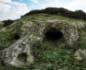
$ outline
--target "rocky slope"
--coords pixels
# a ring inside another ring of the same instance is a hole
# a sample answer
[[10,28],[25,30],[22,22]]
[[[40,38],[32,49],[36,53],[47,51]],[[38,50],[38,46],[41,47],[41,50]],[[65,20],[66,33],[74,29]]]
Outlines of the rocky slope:
[[[86,42],[85,44],[86,38],[86,21],[79,18],[79,19],[72,18],[60,16],[60,15],[40,13],[38,14],[32,14],[23,16],[21,19],[13,21],[7,20],[9,21],[0,22],[0,42],[0,64],[2,65],[4,65],[0,67],[1,69],[5,70],[4,66],[10,67],[7,65],[11,65],[19,67],[27,67],[23,69],[20,70],[27,70],[28,68],[31,70],[85,70],[86,68],[86,54],[85,56],[86,48]],[[17,68],[12,68],[9,70],[14,70]]]

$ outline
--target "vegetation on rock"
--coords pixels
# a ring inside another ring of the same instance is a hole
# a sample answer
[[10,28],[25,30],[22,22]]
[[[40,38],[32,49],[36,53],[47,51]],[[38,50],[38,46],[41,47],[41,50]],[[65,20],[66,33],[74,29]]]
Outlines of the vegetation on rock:
[[[86,14],[82,11],[77,11],[73,12],[65,9],[63,8],[46,8],[48,9],[33,11],[28,14],[27,14],[20,19],[17,20],[13,22],[13,24],[0,29],[0,48],[9,48],[9,46],[14,44],[23,38],[27,35],[27,39],[30,41],[28,41],[32,52],[31,54],[33,55],[34,59],[34,61],[32,65],[24,66],[22,66],[23,68],[6,65],[7,66],[1,65],[0,68],[2,70],[86,70],[86,59],[84,59],[86,56],[84,56],[85,54],[84,55],[77,55],[78,58],[78,56],[82,57],[82,61],[81,58],[79,61],[75,56],[77,51],[78,54],[80,53],[86,52],[86,33],[86,21],[84,21],[86,18]],[[23,53],[23,54],[19,56],[18,56],[21,61],[26,61],[25,58],[28,56]],[[24,55],[26,57],[24,58],[23,57]],[[78,52],[78,50],[80,50],[79,53]],[[83,50],[84,48],[84,52]],[[57,35],[58,34],[60,35]],[[4,43],[1,43],[2,42]],[[21,57],[22,56],[22,59]]]

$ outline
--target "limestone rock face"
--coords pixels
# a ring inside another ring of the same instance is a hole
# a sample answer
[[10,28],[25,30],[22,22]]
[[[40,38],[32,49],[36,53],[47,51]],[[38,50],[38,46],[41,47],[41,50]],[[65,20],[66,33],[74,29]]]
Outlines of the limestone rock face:
[[[57,37],[55,39],[59,40],[58,39],[59,35],[59,32],[62,33],[62,38],[64,38],[65,43],[69,45],[72,45],[78,40],[79,36],[78,30],[79,28],[75,25],[69,23],[63,20],[50,20],[46,21],[34,21],[34,23],[32,22],[28,22],[25,24],[24,24],[22,28],[23,28],[24,31],[25,29],[24,33],[25,31],[28,32],[31,36],[31,34],[36,37],[41,37],[39,38],[43,40],[46,36],[47,33],[48,36],[46,37],[50,37],[54,39],[54,37]],[[49,33],[51,34],[48,34]]]
[[78,49],[75,53],[74,55],[76,60],[82,61],[80,60],[86,60],[86,49]]
[[20,66],[18,67],[23,66],[24,66],[32,64],[34,60],[32,53],[31,55],[30,45],[28,40],[26,36],[20,39],[15,43],[10,46],[10,47],[5,49],[1,51],[0,52],[0,57],[1,55],[0,59],[0,63],[3,64],[9,64],[15,66]]
[[79,35],[78,28],[76,26],[69,24],[70,25],[66,25],[65,28],[64,30],[63,28],[64,33],[64,37],[68,45],[72,45],[79,39]]
[[[62,39],[66,45],[70,45],[70,46],[76,43],[79,38],[79,31],[77,30],[84,28],[84,23],[82,26],[78,24],[71,24],[68,22],[64,20],[49,20],[45,21],[33,20],[35,21],[31,21],[25,22],[23,25],[22,23],[21,30],[18,27],[19,31],[21,31],[20,37],[20,38],[9,47],[1,51],[0,52],[0,60],[1,64],[4,63],[4,64],[8,64],[16,66],[24,66],[32,64],[34,61],[34,57],[31,52],[33,50],[29,49],[33,46],[33,44],[37,42],[39,43],[43,43],[45,40],[50,41],[57,43],[58,41]],[[16,31],[16,25],[14,29],[13,29],[15,33]]]

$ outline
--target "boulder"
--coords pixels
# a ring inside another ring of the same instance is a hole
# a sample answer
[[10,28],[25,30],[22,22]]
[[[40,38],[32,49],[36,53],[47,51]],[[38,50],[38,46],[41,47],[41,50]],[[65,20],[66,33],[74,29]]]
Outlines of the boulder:
[[86,61],[86,49],[78,49],[75,53],[74,55],[75,59],[79,61],[84,60]]
[[31,53],[30,45],[28,39],[26,35],[25,37],[24,37],[20,39],[14,43],[9,47],[5,49],[0,51],[0,60],[1,66],[3,64],[7,65],[11,65],[19,67],[26,66],[32,64],[34,62],[34,58],[32,54]]

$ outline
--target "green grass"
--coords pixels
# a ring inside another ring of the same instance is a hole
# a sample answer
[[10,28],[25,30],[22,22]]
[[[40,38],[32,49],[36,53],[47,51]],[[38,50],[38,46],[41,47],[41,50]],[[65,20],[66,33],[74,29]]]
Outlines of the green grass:
[[34,64],[25,68],[19,68],[8,66],[5,67],[3,66],[0,67],[0,70],[86,70],[86,65],[83,61],[81,62],[76,61],[73,56],[74,52],[74,50],[72,49],[65,48],[61,47],[64,45],[60,46],[58,46],[54,44],[54,46],[52,46],[53,44],[51,46],[49,42],[45,43],[35,43],[32,48],[33,50],[32,49],[35,59],[35,60]]
[[0,70],[30,70],[28,69],[33,70],[86,70],[86,64],[83,62],[78,62],[74,60],[73,55],[73,49],[68,49],[64,48],[52,47],[46,46],[34,45],[36,46],[32,47],[34,52],[35,52],[35,56],[34,54],[35,58],[35,63],[32,65],[25,68],[19,68],[7,66],[5,67],[0,67]]

